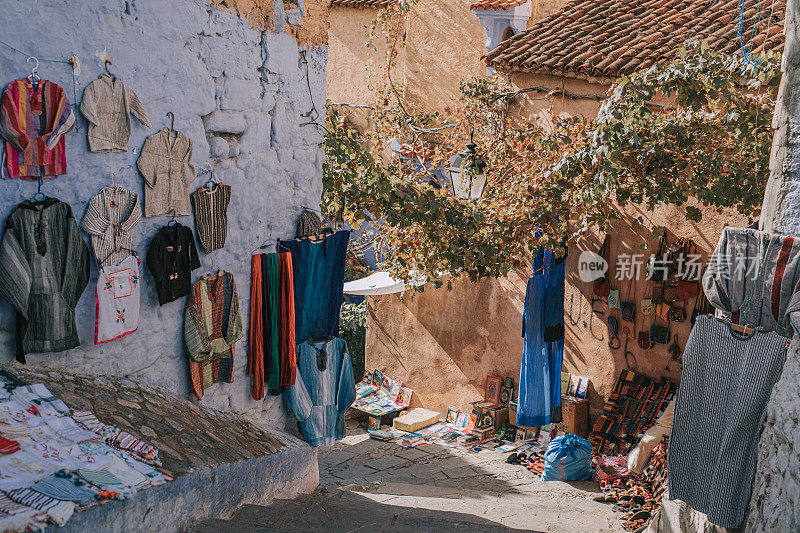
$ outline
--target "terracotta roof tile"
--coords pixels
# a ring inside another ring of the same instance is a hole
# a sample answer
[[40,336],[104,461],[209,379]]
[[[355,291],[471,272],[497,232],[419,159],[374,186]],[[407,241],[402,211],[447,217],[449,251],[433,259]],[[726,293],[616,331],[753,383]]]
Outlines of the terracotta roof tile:
[[[680,46],[688,40],[706,39],[713,50],[735,54],[740,48],[738,33],[739,15],[739,0],[573,0],[561,10],[538,22],[523,32],[503,42],[485,57],[487,64],[500,69],[587,78],[614,78],[674,57]],[[748,38],[758,17],[757,37],[749,41],[752,52],[782,51],[785,39],[784,28],[786,1],[780,0],[758,11],[758,0],[745,0],[745,26]],[[481,0],[473,2],[473,8],[478,4],[522,3],[515,0]]]
[[498,10],[508,10],[521,5],[527,2],[527,0],[476,0],[471,5],[471,9]]
[[390,6],[396,4],[399,0],[330,0],[330,7],[370,8],[381,8]]

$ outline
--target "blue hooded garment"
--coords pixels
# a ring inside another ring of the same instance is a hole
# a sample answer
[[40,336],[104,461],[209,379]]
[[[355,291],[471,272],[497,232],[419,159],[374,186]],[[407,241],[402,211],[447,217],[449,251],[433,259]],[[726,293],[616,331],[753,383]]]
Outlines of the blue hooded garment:
[[561,374],[564,340],[564,270],[566,255],[557,259],[552,252],[541,248],[534,257],[533,276],[528,280],[524,307],[522,334],[524,341],[519,387],[519,394],[516,424],[525,427],[538,427],[561,421]]

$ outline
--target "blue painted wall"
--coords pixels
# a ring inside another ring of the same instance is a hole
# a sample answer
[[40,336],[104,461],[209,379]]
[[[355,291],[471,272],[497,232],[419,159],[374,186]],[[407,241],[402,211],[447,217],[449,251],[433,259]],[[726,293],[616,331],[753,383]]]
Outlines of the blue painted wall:
[[[175,126],[193,140],[195,165],[214,165],[216,178],[232,186],[226,247],[206,255],[198,245],[202,267],[193,274],[195,278],[222,268],[235,274],[245,324],[249,313],[249,273],[251,252],[261,244],[293,236],[301,205],[318,206],[321,193],[322,137],[317,127],[300,125],[311,106],[306,70],[317,109],[324,108],[327,47],[318,47],[308,52],[308,66],[301,62],[296,39],[282,31],[287,17],[294,21],[302,16],[303,2],[286,4],[293,11],[285,12],[281,0],[275,0],[275,31],[253,30],[243,18],[208,7],[202,0],[50,0],[37,2],[0,0],[1,40],[37,57],[64,60],[77,53],[81,68],[75,77],[69,64],[42,62],[38,74],[63,86],[73,104],[78,104],[85,87],[102,73],[101,58],[110,53],[113,71],[135,90],[146,107],[154,129],[150,130],[135,122],[128,153],[89,153],[86,120],[78,114],[78,130],[66,135],[68,174],[46,181],[42,192],[70,203],[79,223],[90,197],[108,183],[108,172],[116,172],[117,184],[143,194],[143,179],[134,166],[145,137],[170,124],[164,113],[175,112]],[[97,266],[93,263],[91,280],[77,308],[77,325],[83,346],[66,352],[29,355],[29,363],[85,373],[122,375],[189,395],[188,367],[182,333],[185,298],[159,308],[152,278],[144,269],[139,330],[134,334],[101,346],[93,346],[94,300]],[[247,332],[236,348],[235,383],[213,385],[202,401],[217,408],[242,412],[262,421],[281,423],[284,416],[280,400],[250,401],[250,379],[246,374]],[[4,220],[16,205],[36,192],[36,182],[0,181],[0,215]],[[0,85],[31,73],[25,57],[0,44]],[[15,318],[11,306],[0,302],[0,356],[4,363],[13,359]],[[134,230],[134,246],[144,257],[151,238],[168,221],[166,217],[144,218]],[[207,178],[199,175],[190,191],[202,185]],[[179,221],[194,228],[192,215]]]

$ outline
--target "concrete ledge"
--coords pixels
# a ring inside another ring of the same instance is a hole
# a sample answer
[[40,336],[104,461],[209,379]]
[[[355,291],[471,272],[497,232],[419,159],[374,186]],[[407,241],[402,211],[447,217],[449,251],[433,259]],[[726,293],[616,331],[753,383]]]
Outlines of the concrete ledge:
[[106,504],[74,515],[64,527],[50,525],[46,531],[53,533],[100,531],[106,533],[146,531],[177,532],[204,518],[228,518],[243,504],[266,504],[275,499],[285,499],[312,492],[320,482],[316,450],[300,440],[288,434],[271,430],[273,434],[285,445],[279,452],[250,459],[201,468],[178,477],[172,482],[142,491],[127,499]]

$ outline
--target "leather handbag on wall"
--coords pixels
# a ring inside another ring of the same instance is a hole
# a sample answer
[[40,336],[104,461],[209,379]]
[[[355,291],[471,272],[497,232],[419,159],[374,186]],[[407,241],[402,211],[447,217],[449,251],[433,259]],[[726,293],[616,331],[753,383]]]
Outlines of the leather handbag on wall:
[[649,330],[646,329],[639,332],[637,339],[637,343],[640,349],[645,350],[649,350],[653,344],[650,340],[649,335],[650,335]]
[[667,303],[672,303],[677,301],[681,299],[678,293],[677,288],[677,283],[673,282],[667,282],[664,287],[663,297],[663,301]]
[[[696,279],[688,279],[685,275],[684,278],[678,281],[677,288],[677,294],[686,301],[697,296],[699,292],[699,285]],[[697,249],[695,244],[691,239],[687,240],[685,256],[686,257],[690,255],[697,255]]]
[[[610,287],[608,276],[609,272],[607,271],[603,277],[593,282],[593,295],[599,298],[604,298],[609,295]],[[610,248],[610,234],[606,234],[602,245],[598,253],[608,264],[608,259]]]
[[634,302],[627,301],[623,301],[620,305],[622,316],[623,321],[634,323],[635,319],[635,309],[636,307]]
[[620,293],[619,289],[610,289],[608,295],[608,304],[609,308],[616,309],[620,308]]
[[668,317],[669,321],[673,321],[676,322],[681,323],[685,322],[686,318],[686,313],[685,309],[673,306],[671,306],[668,313]]
[[664,326],[656,324],[654,320],[654,323],[650,326],[649,335],[649,339],[652,343],[661,345],[665,345],[669,343],[671,336],[670,329],[668,325]]

